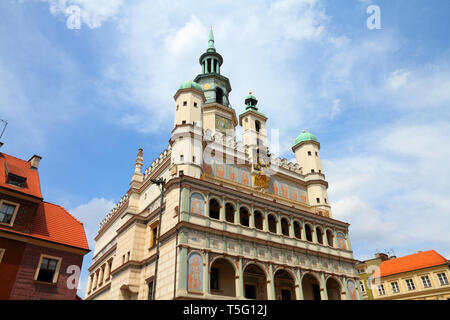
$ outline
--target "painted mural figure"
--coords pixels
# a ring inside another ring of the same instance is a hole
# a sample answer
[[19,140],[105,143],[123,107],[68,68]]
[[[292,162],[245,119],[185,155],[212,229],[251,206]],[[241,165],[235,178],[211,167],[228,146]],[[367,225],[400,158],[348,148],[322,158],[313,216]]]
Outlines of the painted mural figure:
[[339,248],[342,249],[346,250],[347,249],[346,246],[345,235],[343,233],[339,232],[338,234],[337,232],[337,236],[338,244]]
[[357,297],[355,285],[352,281],[348,281],[347,284],[349,292],[349,294],[351,298],[351,300],[357,300]]
[[195,193],[191,195],[191,199],[190,212],[202,215],[204,214],[204,201],[203,197],[199,194],[197,193]]
[[202,260],[199,254],[192,254],[189,260],[188,286],[188,290],[197,291],[202,291],[202,281],[201,277],[202,273]]

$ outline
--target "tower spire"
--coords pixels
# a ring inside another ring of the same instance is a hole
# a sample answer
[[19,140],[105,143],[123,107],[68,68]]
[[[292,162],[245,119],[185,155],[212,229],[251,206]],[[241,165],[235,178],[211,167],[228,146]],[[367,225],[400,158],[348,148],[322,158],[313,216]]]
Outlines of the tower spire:
[[208,47],[207,52],[216,52],[216,50],[214,46],[214,38],[212,26],[211,26],[209,34]]

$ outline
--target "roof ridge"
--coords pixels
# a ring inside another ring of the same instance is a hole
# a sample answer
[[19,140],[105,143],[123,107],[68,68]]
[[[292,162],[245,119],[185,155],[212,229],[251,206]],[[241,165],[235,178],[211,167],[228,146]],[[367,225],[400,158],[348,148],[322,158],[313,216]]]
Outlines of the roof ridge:
[[[29,161],[22,159],[16,157],[8,154],[6,153],[1,152],[0,154],[5,155],[11,158],[13,158],[17,160],[19,160],[29,165],[29,168],[31,168],[31,165]],[[6,158],[5,159],[6,161]]]
[[68,212],[63,206],[53,203],[47,202],[48,201],[43,201],[43,203],[45,203],[55,206],[60,207],[63,211],[77,222],[83,226],[84,228],[84,224],[73,216],[73,215]]

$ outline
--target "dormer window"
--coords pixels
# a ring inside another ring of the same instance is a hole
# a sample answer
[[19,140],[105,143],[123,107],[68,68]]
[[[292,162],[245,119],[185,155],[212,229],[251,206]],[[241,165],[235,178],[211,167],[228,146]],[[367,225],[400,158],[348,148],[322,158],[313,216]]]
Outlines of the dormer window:
[[23,169],[11,165],[7,165],[6,161],[5,163],[5,167],[7,175],[6,182],[8,184],[18,187],[23,188],[25,185],[26,179],[27,181],[26,175]]

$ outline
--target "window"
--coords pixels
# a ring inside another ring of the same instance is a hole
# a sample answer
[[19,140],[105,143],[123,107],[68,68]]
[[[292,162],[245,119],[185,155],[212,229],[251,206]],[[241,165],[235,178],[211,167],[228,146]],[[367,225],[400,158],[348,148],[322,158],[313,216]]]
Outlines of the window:
[[130,259],[130,251],[128,251],[127,254],[127,261],[131,260]]
[[195,162],[195,159],[196,161],[195,156],[192,157],[192,162],[196,163]]
[[122,259],[123,257],[122,262],[124,265],[125,261],[125,255],[123,255]]
[[176,108],[177,111],[179,109],[179,105],[177,105]]
[[439,273],[441,274],[437,274],[439,280],[441,285],[448,285],[449,283],[445,273]]
[[151,235],[150,244],[150,248],[152,248],[156,246],[157,238],[157,231],[158,227],[157,224],[159,222],[155,222],[150,228],[151,228]]
[[415,290],[415,286],[414,283],[412,279],[407,279],[406,282],[408,290],[413,291],[411,290]]
[[5,252],[5,249],[0,248],[0,264],[1,262]]
[[3,200],[1,201],[0,202],[0,223],[11,225],[13,224],[17,212],[18,206],[18,205]]
[[365,293],[365,289],[363,281],[360,280],[359,282],[360,284],[361,292]]
[[392,282],[391,285],[393,293],[398,293],[400,291],[399,288],[398,283],[396,282]]
[[431,283],[429,278],[426,274],[426,276],[422,276],[421,278],[424,286],[424,288],[428,288],[431,287]]
[[183,119],[182,124],[186,124],[186,120],[184,120]]
[[386,295],[385,294],[384,284],[383,286],[382,284],[377,286],[378,288],[378,292],[380,296]]
[[318,156],[318,152],[316,150],[315,155]]
[[313,169],[311,169],[311,173],[315,173],[315,170]]
[[211,276],[210,280],[211,286],[211,290],[219,290],[219,270],[216,268],[211,268]]
[[316,198],[317,203],[320,203],[320,198]]
[[42,255],[39,262],[39,266],[36,272],[35,280],[43,282],[52,283],[56,283],[58,275],[61,262],[61,258],[46,256]]
[[308,156],[311,156],[312,155],[311,151],[308,151]]
[[325,197],[324,202],[327,203],[327,199]]
[[194,107],[197,107],[197,102],[194,102]]
[[180,155],[180,161],[184,161],[184,155]]
[[187,106],[187,101],[183,101],[183,106]]

